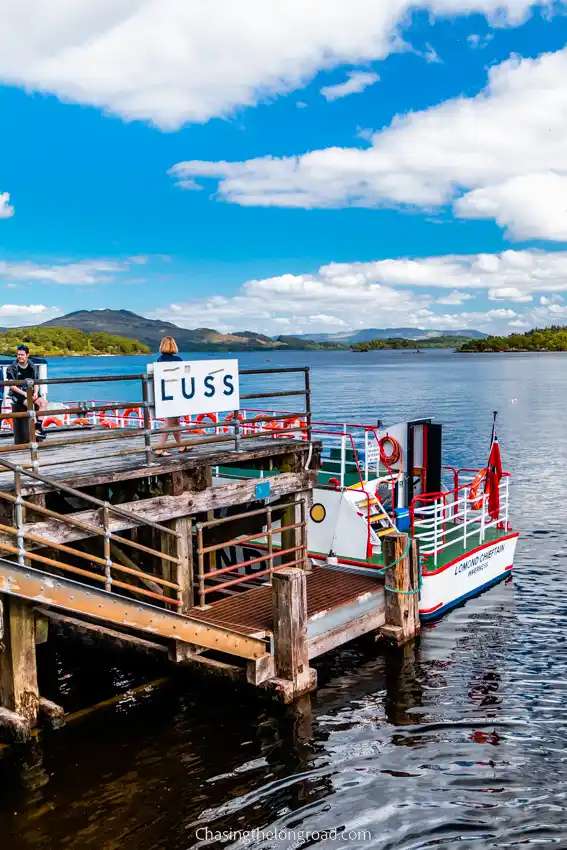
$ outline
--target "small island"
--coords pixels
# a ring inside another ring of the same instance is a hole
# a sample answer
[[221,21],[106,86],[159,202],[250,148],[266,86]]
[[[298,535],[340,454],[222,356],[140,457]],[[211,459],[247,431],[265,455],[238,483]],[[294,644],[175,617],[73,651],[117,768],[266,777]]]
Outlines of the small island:
[[548,328],[540,329],[536,328],[523,333],[515,333],[508,336],[490,336],[483,339],[468,340],[457,348],[458,353],[481,352],[552,352],[567,351],[567,326],[554,325]]
[[375,339],[367,342],[363,342],[352,345],[352,350],[359,352],[366,352],[374,350],[413,350],[425,348],[456,348],[462,344],[463,336],[445,335],[414,340],[403,338],[397,338]]
[[22,329],[8,329],[0,334],[0,355],[14,355],[18,345],[24,343],[29,346],[31,356],[44,357],[79,356],[124,355],[150,354],[151,348],[137,340],[102,332],[86,333],[72,328],[39,326]]

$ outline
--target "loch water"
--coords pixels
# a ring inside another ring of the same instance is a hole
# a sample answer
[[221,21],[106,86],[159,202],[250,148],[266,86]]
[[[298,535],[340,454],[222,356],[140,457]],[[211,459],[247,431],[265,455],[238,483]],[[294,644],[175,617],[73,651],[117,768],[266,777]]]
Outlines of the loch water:
[[[228,686],[189,675],[159,683],[164,669],[144,656],[119,654],[64,633],[39,648],[42,692],[77,714],[65,728],[43,734],[29,746],[0,750],[0,847],[6,850],[178,850],[196,847],[294,848],[347,846],[393,850],[464,847],[476,850],[522,846],[567,848],[567,555],[565,471],[567,467],[567,354],[458,355],[448,351],[427,351],[418,356],[413,352],[326,352],[252,353],[240,356],[242,369],[310,365],[315,417],[372,423],[430,416],[444,424],[444,462],[459,466],[483,466],[487,459],[493,410],[498,410],[498,430],[504,466],[512,473],[511,520],[521,533],[513,577],[424,629],[416,645],[393,653],[368,642],[353,643],[317,661],[319,691],[289,712]],[[51,361],[50,376],[143,372],[145,358],[75,358]],[[114,385],[83,386],[82,398],[116,398]],[[120,390],[123,400],[138,398],[134,383]],[[298,385],[295,375],[277,379],[280,389]],[[52,401],[79,397],[59,386]],[[108,704],[92,713],[81,710],[107,699]]]

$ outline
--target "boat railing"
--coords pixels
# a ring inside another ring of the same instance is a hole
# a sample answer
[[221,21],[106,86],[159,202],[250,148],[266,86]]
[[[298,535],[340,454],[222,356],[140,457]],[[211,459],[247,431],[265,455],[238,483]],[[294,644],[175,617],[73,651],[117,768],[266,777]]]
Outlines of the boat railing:
[[[489,492],[484,492],[484,479],[481,484],[483,490],[474,486],[472,479],[447,492],[418,495],[413,498],[410,508],[411,532],[420,540],[420,551],[423,556],[433,558],[433,563],[437,567],[439,554],[450,547],[461,547],[463,551],[474,545],[480,545],[486,541],[488,531],[495,528],[506,531],[509,527],[509,473],[504,473],[499,483],[499,515],[495,517],[490,514]],[[470,474],[476,473],[475,478],[479,476],[480,470],[464,468],[455,471],[459,480]]]

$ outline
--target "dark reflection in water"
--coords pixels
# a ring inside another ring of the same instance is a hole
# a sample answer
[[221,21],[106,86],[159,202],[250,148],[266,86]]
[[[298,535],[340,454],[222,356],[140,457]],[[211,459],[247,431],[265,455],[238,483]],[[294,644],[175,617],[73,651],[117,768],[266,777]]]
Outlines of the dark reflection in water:
[[[352,644],[318,662],[320,687],[317,695],[288,712],[226,686],[187,676],[160,688],[122,697],[118,703],[80,720],[0,759],[0,846],[8,848],[96,848],[100,850],[158,850],[236,845],[235,836],[216,839],[216,833],[256,829],[277,834],[243,837],[237,846],[266,848],[340,846],[409,850],[432,847],[505,848],[528,845],[567,848],[566,797],[567,598],[564,470],[567,466],[564,402],[567,388],[567,359],[561,355],[462,357],[441,352],[422,356],[312,354],[316,409],[350,417],[394,419],[431,414],[448,424],[445,455],[457,464],[484,463],[492,409],[499,408],[501,446],[506,466],[513,471],[513,520],[522,532],[513,578],[424,630],[417,644],[389,653],[369,641]],[[162,673],[145,658],[116,656],[97,645],[81,649],[67,636],[45,645],[43,693],[61,701],[71,711],[118,693]],[[331,829],[351,831],[348,838],[322,836]],[[285,365],[307,357],[289,354]],[[252,355],[247,365],[260,365],[260,355]]]

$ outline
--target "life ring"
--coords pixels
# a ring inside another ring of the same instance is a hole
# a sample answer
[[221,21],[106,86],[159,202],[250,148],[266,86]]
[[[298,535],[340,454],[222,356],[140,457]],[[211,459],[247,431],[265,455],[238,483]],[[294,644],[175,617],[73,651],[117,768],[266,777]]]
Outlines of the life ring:
[[[202,414],[199,414],[194,422],[199,425],[203,423],[205,420],[209,420],[212,424],[212,425],[217,426],[218,422],[218,418],[215,413],[206,413]],[[204,433],[204,431],[194,431],[191,433]]]
[[132,413],[134,417],[138,421],[142,419],[140,410],[141,409],[137,408],[130,407],[125,409],[122,415],[122,418],[124,425]]
[[329,477],[327,484],[329,485],[333,485],[335,489],[336,490],[340,490],[340,482],[338,478],[334,477],[330,478]]
[[284,429],[292,431],[296,430],[300,431],[300,439],[307,439],[307,434],[305,430],[307,427],[306,421],[298,417],[289,417],[283,420],[283,426]]
[[490,487],[488,482],[485,490],[481,493],[479,491],[486,478],[487,469],[483,468],[478,473],[472,482],[469,494],[469,501],[473,510],[478,510],[482,508],[484,500],[484,495],[489,493]]
[[115,417],[114,419],[106,419],[107,410],[103,410],[100,415],[99,424],[103,427],[113,429],[118,428],[118,422],[116,421],[116,410],[109,411],[109,415]]
[[[387,435],[379,440],[380,458],[383,464],[387,466],[399,462],[401,455],[401,448],[399,442],[391,436]],[[391,451],[387,454],[384,447],[389,443],[391,447]]]
[[61,419],[53,416],[49,416],[44,418],[42,424],[44,428],[49,426],[54,425],[58,427],[62,427],[63,423]]
[[92,423],[86,418],[82,417],[78,417],[73,420],[72,421],[72,425],[77,426],[88,426]]
[[236,420],[240,422],[244,420],[244,415],[239,411],[235,412],[232,412],[227,415],[224,420],[224,426],[221,430],[226,433],[230,432],[230,427],[226,427],[229,422]]

